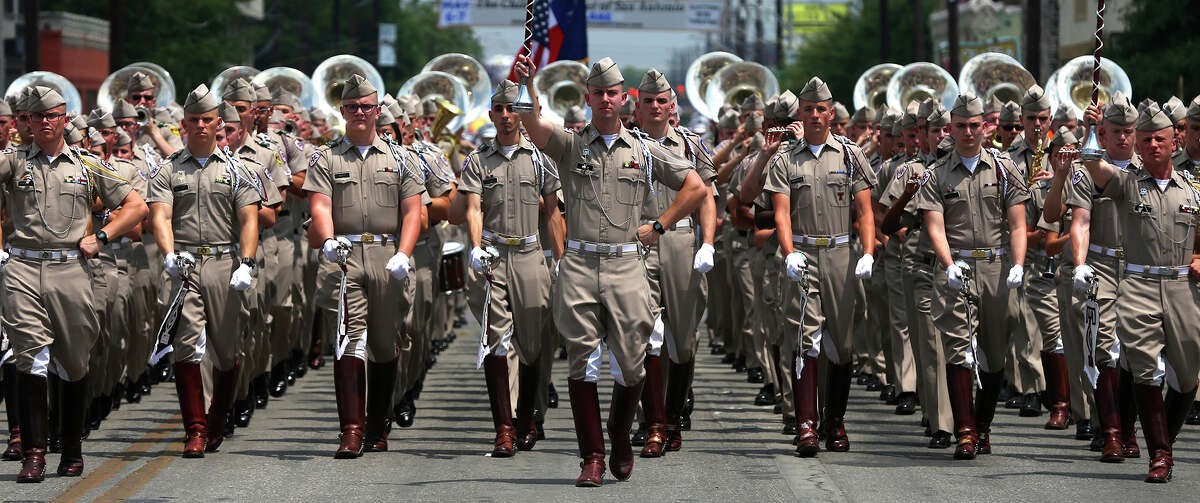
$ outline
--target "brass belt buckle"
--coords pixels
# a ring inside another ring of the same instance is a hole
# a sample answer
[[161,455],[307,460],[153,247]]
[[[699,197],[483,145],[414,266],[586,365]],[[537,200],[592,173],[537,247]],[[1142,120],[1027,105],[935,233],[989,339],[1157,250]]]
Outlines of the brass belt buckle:
[[597,253],[606,255],[612,253],[613,246],[606,244],[597,244],[596,249]]
[[200,246],[196,248],[197,255],[211,255],[213,251],[211,247],[207,246]]
[[1115,249],[1114,252],[1114,257],[1119,259],[1123,259],[1124,258],[1124,254],[1123,249]]
[[971,251],[971,258],[982,259],[987,258],[988,252],[987,250],[976,249]]
[[524,241],[520,238],[516,238],[508,237],[503,239],[503,244],[510,246],[516,246],[520,245]]
[[360,236],[361,243],[366,244],[373,244],[375,241],[375,235],[365,233]]
[[48,251],[44,251],[40,252],[40,258],[44,260],[46,260],[52,258],[52,253]]
[[823,238],[816,238],[813,240],[815,245],[823,247],[830,245],[831,239],[822,237]]

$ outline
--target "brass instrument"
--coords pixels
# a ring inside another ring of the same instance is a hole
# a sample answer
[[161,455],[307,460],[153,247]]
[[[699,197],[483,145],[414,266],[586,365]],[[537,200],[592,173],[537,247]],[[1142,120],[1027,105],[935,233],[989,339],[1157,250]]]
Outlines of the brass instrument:
[[577,106],[584,110],[589,122],[591,117],[591,109],[586,105],[585,98],[587,91],[585,83],[589,70],[587,66],[575,61],[557,61],[539,69],[532,79],[533,88],[537,90],[539,97],[539,102],[542,106],[541,116],[557,124],[563,124],[565,116],[572,106]]
[[895,72],[888,84],[886,93],[888,106],[896,110],[905,110],[905,104],[914,101],[923,101],[927,99],[932,99],[941,102],[946,109],[951,109],[959,94],[959,87],[951,75],[944,69],[936,64],[925,62],[919,62],[907,65]]
[[222,96],[225,90],[225,86],[234,81],[240,78],[244,79],[248,82],[252,82],[253,78],[261,72],[257,69],[249,66],[233,66],[223,71],[217,75],[211,83],[210,88],[216,96]]
[[462,115],[463,111],[458,107],[444,99],[436,99],[435,102],[437,106],[438,110],[434,120],[430,128],[431,137],[435,140],[445,137],[450,137],[454,139],[454,144],[457,145],[461,135],[447,131],[444,135],[442,132],[454,119]]
[[77,115],[82,112],[82,102],[80,94],[73,84],[66,78],[56,73],[44,71],[36,71],[21,75],[10,84],[5,92],[5,97],[19,95],[24,88],[31,86],[42,86],[51,88],[59,92],[66,102],[66,113]]
[[469,108],[466,89],[461,79],[447,73],[438,71],[429,71],[420,73],[406,81],[401,87],[397,95],[413,95],[422,101],[431,97],[438,100],[444,100],[458,109],[459,113],[446,126],[452,131],[458,129],[462,121],[461,111]]
[[718,121],[719,106],[711,109],[705,102],[708,85],[715,74],[726,66],[743,61],[741,57],[725,52],[718,51],[704,54],[690,64],[686,73],[685,88],[689,102],[697,112],[713,121]]
[[[1064,104],[1073,108],[1078,115],[1082,116],[1084,111],[1091,103],[1093,65],[1095,60],[1094,56],[1088,55],[1074,58],[1055,72],[1057,78],[1052,78],[1054,94],[1047,93],[1058,106]],[[1118,90],[1127,96],[1132,96],[1132,87],[1129,77],[1121,67],[1107,58],[1101,58],[1100,73],[1098,84],[1099,97],[1097,103],[1108,103]]]
[[1040,129],[1036,129],[1031,132],[1037,137],[1037,142],[1033,150],[1031,164],[1027,169],[1027,176],[1026,185],[1031,186],[1034,182],[1034,178],[1038,173],[1042,171],[1043,163],[1044,143],[1044,139]]
[[381,100],[386,86],[381,75],[375,67],[365,60],[356,56],[343,54],[331,57],[321,62],[314,71],[311,78],[311,83],[315,91],[312,106],[325,111],[330,117],[341,118],[340,104],[341,100],[341,89],[344,82],[354,75],[361,75],[379,91]]
[[885,63],[871,67],[861,75],[856,82],[853,93],[853,103],[856,110],[865,107],[875,111],[887,104],[887,87],[892,77],[903,66],[892,63]]
[[1002,103],[1011,101],[1019,103],[1026,90],[1036,84],[1032,75],[1015,59],[1002,53],[988,52],[977,55],[966,62],[963,66],[958,79],[958,85],[961,92],[974,94],[986,102],[995,97]]
[[144,107],[139,106],[135,108],[136,116],[136,121],[139,127],[143,126],[152,120],[153,120],[153,116],[152,112]]
[[273,67],[259,73],[253,77],[252,82],[264,85],[274,94],[277,89],[283,89],[297,96],[303,108],[312,108],[314,101],[315,89],[312,81],[309,76],[293,68],[285,67]]
[[116,101],[127,97],[129,80],[134,74],[141,72],[150,78],[156,90],[156,106],[166,106],[175,101],[175,84],[169,73],[160,66],[147,62],[138,62],[126,66],[109,75],[102,83],[97,93],[97,106],[106,111],[111,111]]
[[705,92],[705,106],[715,115],[723,105],[740,105],[744,100],[752,95],[758,95],[764,102],[771,97],[779,94],[779,86],[773,71],[758,63],[742,61],[729,64],[720,69],[710,80]]
[[[486,114],[490,107],[490,100],[492,92],[492,87],[490,78],[485,67],[475,59],[467,55],[458,53],[447,53],[430,60],[421,71],[441,71],[457,77],[462,80],[467,91],[467,100],[470,105],[468,109],[463,109],[465,116],[462,122],[471,122],[475,119]],[[539,74],[547,69],[550,65],[539,70]],[[534,81],[538,80],[535,75]]]

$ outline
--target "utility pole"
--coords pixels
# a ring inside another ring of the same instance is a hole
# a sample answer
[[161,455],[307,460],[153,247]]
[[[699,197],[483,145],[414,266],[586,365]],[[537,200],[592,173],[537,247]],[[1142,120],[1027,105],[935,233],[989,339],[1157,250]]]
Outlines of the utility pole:
[[1025,0],[1024,5],[1024,57],[1023,66],[1030,72],[1036,81],[1041,82],[1042,22],[1042,2],[1037,0]]
[[910,8],[913,14],[913,28],[914,32],[913,43],[913,59],[916,61],[927,61],[927,57],[925,53],[926,43],[925,39],[926,31],[926,26],[922,0],[910,0]]
[[949,66],[948,70],[951,75],[959,75],[961,65],[959,51],[959,31],[958,4],[957,0],[947,0],[948,24],[948,46]]
[[124,52],[122,40],[122,36],[125,32],[124,25],[124,16],[125,8],[123,0],[110,0],[109,5],[109,45],[110,73],[114,72],[123,66],[123,57]]
[[887,62],[891,60],[890,51],[890,34],[888,16],[888,4],[887,0],[880,0],[879,4],[880,12],[880,27],[879,31],[880,35],[880,62]]
[[24,21],[25,72],[30,72],[40,70],[40,37],[39,17],[40,9],[38,0],[23,0],[22,6]]
[[784,54],[783,33],[783,19],[784,13],[783,4],[783,0],[776,0],[776,67],[779,68],[786,66],[786,58]]
[[756,0],[756,9],[754,9],[755,44],[754,51],[754,61],[759,62],[760,64],[764,62],[764,41],[763,0]]

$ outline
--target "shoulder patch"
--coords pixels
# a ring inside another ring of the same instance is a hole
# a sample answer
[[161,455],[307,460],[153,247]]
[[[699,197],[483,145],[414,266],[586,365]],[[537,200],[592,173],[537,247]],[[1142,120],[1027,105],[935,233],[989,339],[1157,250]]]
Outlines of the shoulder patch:
[[902,178],[907,171],[908,165],[906,164],[901,166],[898,169],[894,178],[898,180]]
[[[309,167],[313,167],[316,164],[320,157],[320,153],[319,152],[315,152],[310,156],[309,163]],[[278,154],[276,154],[276,159],[279,159]]]
[[1079,184],[1083,177],[1083,173],[1082,170],[1077,170],[1073,173],[1072,180],[1072,184],[1074,185]]

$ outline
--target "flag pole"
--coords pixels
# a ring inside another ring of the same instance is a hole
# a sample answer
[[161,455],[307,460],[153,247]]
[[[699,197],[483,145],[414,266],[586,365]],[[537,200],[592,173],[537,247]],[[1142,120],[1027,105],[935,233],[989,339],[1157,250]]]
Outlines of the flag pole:
[[[1099,0],[1096,14],[1097,18],[1095,34],[1094,57],[1092,79],[1093,88],[1091,95],[1091,106],[1098,106],[1100,73],[1101,67],[1101,53],[1103,45],[1102,39],[1104,24],[1105,0]],[[1096,124],[1090,124],[1089,134],[1084,146],[1080,151],[1080,157],[1085,160],[1098,160],[1104,157],[1105,151],[1099,144],[1096,134]]]
[[[512,106],[513,111],[519,113],[532,113],[534,109],[532,98],[528,90],[528,77],[522,77],[520,84],[517,98]],[[525,30],[525,34],[522,51],[526,57],[531,57],[533,12],[535,0],[528,0],[526,8]]]

